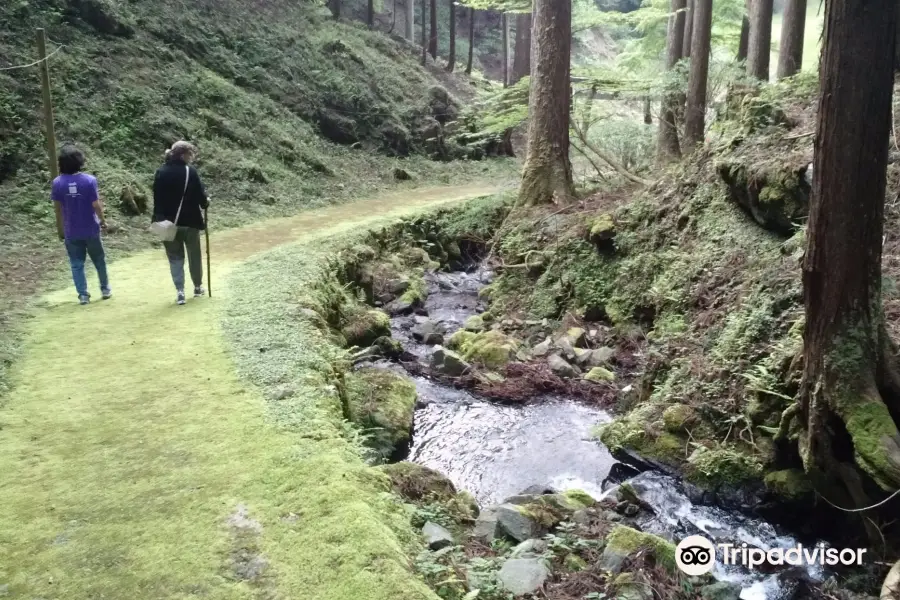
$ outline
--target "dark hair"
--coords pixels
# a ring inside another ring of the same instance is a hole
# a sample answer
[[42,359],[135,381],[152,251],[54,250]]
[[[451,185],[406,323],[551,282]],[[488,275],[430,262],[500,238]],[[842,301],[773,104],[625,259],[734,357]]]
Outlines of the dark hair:
[[83,168],[85,161],[85,157],[82,151],[74,145],[65,145],[61,150],[58,157],[58,163],[59,169],[62,174],[70,175],[78,172]]

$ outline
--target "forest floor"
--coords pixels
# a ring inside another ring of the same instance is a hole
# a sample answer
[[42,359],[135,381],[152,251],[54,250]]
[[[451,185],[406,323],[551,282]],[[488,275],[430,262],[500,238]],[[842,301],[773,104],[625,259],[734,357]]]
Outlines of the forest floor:
[[[317,440],[294,437],[267,422],[261,393],[238,379],[221,330],[224,300],[231,292],[227,278],[235,266],[254,254],[290,242],[318,239],[428,207],[492,193],[496,185],[420,189],[283,218],[213,236],[212,298],[189,300],[187,307],[176,307],[162,251],[144,252],[112,263],[110,270],[115,298],[79,307],[68,287],[43,297],[33,312],[21,358],[13,367],[13,390],[6,399],[0,425],[5,450],[0,457],[0,589],[12,598],[182,598],[200,595],[211,598],[301,597],[326,599],[427,597],[427,592],[391,560],[396,544],[383,526],[366,517],[374,492],[351,484],[327,454],[338,451]],[[328,503],[340,527],[327,528],[303,521],[306,510]],[[292,458],[311,455],[320,472],[298,471]]]

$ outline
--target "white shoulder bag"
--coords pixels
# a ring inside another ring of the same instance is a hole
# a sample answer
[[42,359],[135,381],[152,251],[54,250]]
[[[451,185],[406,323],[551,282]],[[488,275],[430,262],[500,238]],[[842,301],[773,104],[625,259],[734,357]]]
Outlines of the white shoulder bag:
[[159,237],[161,241],[168,242],[173,241],[177,232],[177,222],[179,218],[189,180],[189,167],[186,165],[186,174],[184,187],[181,199],[175,217],[175,222],[165,220],[151,223],[150,231]]

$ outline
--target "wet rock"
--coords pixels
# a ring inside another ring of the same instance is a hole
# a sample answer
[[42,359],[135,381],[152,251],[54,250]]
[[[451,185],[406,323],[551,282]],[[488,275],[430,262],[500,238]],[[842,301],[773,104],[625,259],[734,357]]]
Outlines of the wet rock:
[[537,522],[521,507],[509,504],[504,504],[496,507],[496,512],[499,529],[506,535],[517,541],[521,542],[536,536],[540,534],[541,528]]
[[427,319],[422,323],[417,325],[411,330],[413,338],[427,345],[439,345],[444,343],[444,329],[442,325],[432,320]]
[[510,554],[510,558],[536,558],[542,555],[548,548],[548,544],[546,541],[539,539],[529,539],[519,544],[513,548]]
[[603,366],[608,364],[615,354],[614,348],[603,347],[592,350],[580,350],[576,349],[576,363],[583,368],[590,368]]
[[488,545],[496,538],[500,535],[499,520],[497,507],[488,507],[483,510],[477,518],[472,533],[472,537]]
[[382,336],[375,340],[372,346],[377,349],[379,354],[386,359],[393,360],[399,359],[403,353],[403,348],[400,342],[388,336]]
[[617,525],[607,537],[607,543],[599,562],[601,568],[614,573],[618,573],[629,556],[642,549],[649,551],[658,565],[662,566],[670,571],[675,573],[675,546],[670,542],[654,535],[638,531],[623,525]]
[[455,541],[451,533],[447,529],[430,521],[425,523],[422,529],[422,533],[425,538],[428,548],[432,550],[439,550],[446,547],[455,545]]
[[583,328],[577,327],[573,327],[567,330],[566,336],[574,348],[585,348],[587,340],[586,332]]
[[401,298],[390,302],[383,308],[387,313],[393,317],[400,316],[409,315],[413,313],[417,307],[417,302]]
[[460,355],[450,350],[437,346],[435,351],[431,354],[431,369],[437,373],[452,377],[460,377],[471,369],[471,365],[465,362]]
[[781,592],[778,600],[803,600],[816,597],[814,585],[807,570],[802,567],[793,567],[782,572],[777,575],[778,584]]
[[410,286],[410,281],[403,279],[395,279],[387,282],[386,288],[389,293],[395,297],[400,296],[409,290]]
[[532,495],[537,496],[549,494],[554,494],[559,491],[550,486],[542,485],[531,485],[526,488],[519,494],[526,495]]
[[532,355],[537,358],[541,358],[548,355],[552,348],[552,340],[548,337],[542,342],[534,346],[532,350]]
[[556,340],[556,347],[560,350],[560,355],[568,361],[574,361],[576,358],[576,354],[574,346],[571,341],[566,335],[561,337]]
[[482,317],[478,315],[473,315],[467,319],[464,325],[464,330],[477,333],[484,331],[486,327],[484,321]]
[[611,382],[615,380],[615,374],[611,371],[603,367],[593,367],[584,377],[585,380],[598,383],[605,382]]
[[732,582],[720,581],[715,583],[701,587],[700,592],[702,600],[740,600],[740,596],[742,589],[740,585]]
[[390,479],[393,490],[403,498],[415,502],[429,497],[444,503],[456,496],[457,492],[452,482],[440,472],[418,464],[406,461],[402,461],[377,467],[378,469],[387,475]]
[[550,574],[544,560],[539,558],[508,559],[498,573],[498,579],[505,588],[516,596],[530,594],[541,588]]
[[579,373],[578,369],[569,363],[561,356],[557,354],[549,356],[548,363],[551,370],[559,376],[565,378],[574,378],[578,377]]

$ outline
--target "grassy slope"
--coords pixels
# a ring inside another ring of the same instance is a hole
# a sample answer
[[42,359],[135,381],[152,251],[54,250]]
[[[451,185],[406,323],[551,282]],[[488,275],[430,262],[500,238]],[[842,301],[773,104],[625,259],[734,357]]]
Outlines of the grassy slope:
[[[316,240],[423,207],[492,191],[475,187],[419,191],[413,197],[389,196],[365,203],[322,210],[214,236],[214,298],[194,301],[184,308],[174,307],[164,259],[156,253],[141,253],[111,265],[117,297],[107,302],[79,308],[67,289],[45,296],[28,329],[28,344],[14,374],[15,386],[3,411],[0,484],[0,583],[12,598],[183,598],[187,597],[240,598],[404,599],[430,597],[426,589],[408,574],[400,541],[388,525],[394,522],[371,473],[342,434],[339,405],[322,369],[329,352],[326,344],[317,342],[293,369],[302,387],[289,403],[265,403],[258,390],[237,378],[218,323],[226,306],[243,302],[242,286],[263,286],[276,296],[281,290],[278,273],[255,274],[249,266],[238,279],[237,296],[227,277],[241,260],[262,250],[300,238],[310,245],[304,262],[289,265],[294,278],[310,267],[324,247]],[[235,570],[251,568],[257,555],[269,563],[261,577],[241,582]],[[242,504],[261,528],[260,533],[232,518]]]

